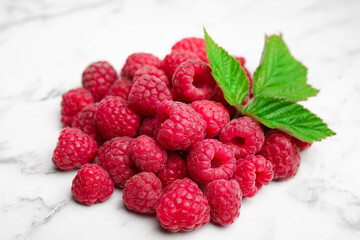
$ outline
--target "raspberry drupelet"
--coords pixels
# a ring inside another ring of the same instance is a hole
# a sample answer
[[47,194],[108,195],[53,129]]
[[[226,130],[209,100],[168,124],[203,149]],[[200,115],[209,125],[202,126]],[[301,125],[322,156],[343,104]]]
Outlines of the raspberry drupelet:
[[136,71],[145,66],[153,66],[157,68],[161,68],[161,62],[159,58],[151,54],[147,53],[136,53],[129,55],[121,71],[121,78],[126,78],[132,80],[135,75]]
[[187,175],[187,171],[186,162],[182,159],[180,155],[174,152],[168,152],[168,158],[164,166],[157,174],[161,181],[164,187],[165,186],[166,186],[178,179],[182,179],[186,177]]
[[145,118],[142,123],[140,128],[139,135],[146,135],[154,138],[154,133],[157,125],[157,121],[156,117],[148,117],[150,118]]
[[172,48],[172,51],[177,50],[184,50],[189,51],[197,55],[202,61],[207,62],[208,62],[206,54],[206,48],[205,41],[203,38],[199,38],[191,37],[189,38],[185,38],[175,43]]
[[108,92],[107,92],[105,96],[117,96],[122,98],[126,101],[130,92],[132,86],[132,82],[130,80],[126,79],[119,79],[114,82],[114,83],[110,88]]
[[133,81],[134,82],[140,77],[144,75],[148,75],[153,76],[159,78],[168,88],[169,84],[169,80],[164,71],[156,67],[152,66],[144,66],[136,71],[134,76]]
[[98,164],[105,169],[109,173],[111,178],[117,187],[123,188],[125,186],[125,182],[131,177],[138,171],[135,167],[132,158],[130,151],[130,146],[134,139],[129,137],[116,137],[104,143],[99,149],[97,157]]
[[179,50],[174,50],[164,58],[161,64],[161,69],[164,71],[170,81],[172,79],[175,71],[181,63],[182,63],[188,60],[199,60],[199,58],[196,54],[189,51]]
[[228,147],[217,140],[213,139],[205,139],[205,140],[195,143],[193,147],[190,151],[187,159],[188,169],[190,175],[197,183],[206,184],[212,181],[220,179],[227,179],[231,178],[234,173],[236,160],[235,159],[234,154]]

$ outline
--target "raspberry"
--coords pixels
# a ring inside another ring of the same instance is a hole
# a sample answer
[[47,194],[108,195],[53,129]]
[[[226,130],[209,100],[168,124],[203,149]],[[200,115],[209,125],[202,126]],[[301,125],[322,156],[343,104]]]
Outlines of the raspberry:
[[97,149],[97,144],[93,138],[80,130],[75,128],[69,128],[67,127],[62,130],[58,139],[57,145],[53,153],[52,161],[57,168],[64,170],[68,170],[81,167],[84,164],[92,161],[96,157]]
[[203,100],[201,101],[197,101],[193,102],[190,106],[203,117],[207,124],[207,128],[206,130],[207,132],[206,137],[209,138],[213,138],[220,134],[221,130],[230,120],[230,116],[228,110],[220,103],[212,101],[207,100]]
[[205,140],[195,143],[193,147],[190,151],[187,159],[188,169],[190,175],[195,181],[199,183],[206,184],[214,180],[223,179],[228,179],[234,174],[236,161],[234,157],[234,153],[228,147],[217,140],[213,139],[205,139]]
[[309,148],[310,146],[311,148],[312,143],[310,142],[301,141],[301,140],[294,138],[292,138],[293,142],[296,146],[300,152],[301,152]]
[[61,122],[66,126],[70,126],[72,121],[73,116],[74,116],[86,106],[92,103],[94,103],[94,99],[90,92],[87,90],[83,88],[77,88],[75,89],[69,90],[67,93],[63,94],[62,98],[61,107]]
[[159,199],[164,193],[160,179],[152,172],[142,172],[132,177],[126,182],[125,187],[123,191],[123,200],[125,205],[129,210],[141,213],[151,213],[155,212],[155,207]]
[[213,222],[217,223],[223,226],[230,225],[239,217],[240,213],[242,194],[239,184],[233,180],[228,181],[223,179],[213,181],[206,186],[204,190],[204,194],[209,202],[211,218]]
[[149,75],[154,76],[158,78],[168,87],[169,85],[169,80],[164,71],[153,66],[145,66],[136,71],[134,76],[133,81],[136,81],[136,79],[144,75]]
[[186,50],[196,54],[202,61],[207,62],[208,62],[206,55],[206,49],[205,40],[202,38],[197,38],[191,37],[193,38],[185,38],[177,42],[172,48],[172,50]]
[[236,169],[233,177],[239,184],[242,191],[244,197],[253,197],[257,192],[257,191],[261,189],[262,185],[266,185],[270,183],[272,179],[274,174],[273,175],[272,165],[270,161],[266,160],[263,156],[259,155],[249,155],[244,159],[237,162]]
[[125,186],[125,182],[137,172],[134,168],[132,157],[131,158],[130,146],[134,139],[127,137],[116,137],[104,143],[99,149],[97,157],[98,164],[105,169],[109,173],[111,178],[114,182],[116,186],[122,188]]
[[83,87],[89,90],[93,96],[96,101],[100,101],[102,98],[108,91],[110,87],[115,81],[117,78],[117,74],[115,69],[106,61],[99,61],[91,64],[85,69],[82,75],[82,83]]
[[172,83],[174,88],[180,100],[187,102],[192,102],[198,100],[210,99],[214,92],[216,85],[215,81],[211,74],[211,68],[205,63],[199,60],[191,60],[182,62],[176,70],[173,76]]
[[177,180],[171,184],[165,189],[165,193],[158,202],[156,209],[157,217],[162,227],[171,231],[171,232],[186,231],[192,231],[206,224],[210,221],[210,210],[208,202],[206,198],[198,187],[196,183],[187,178],[183,178],[185,179]]
[[226,144],[234,151],[236,159],[240,159],[245,157],[250,154],[255,154],[260,150],[263,145],[264,141],[264,134],[262,129],[259,123],[249,117],[245,116],[240,118],[230,121],[222,130],[220,134],[220,141]]
[[167,152],[160,146],[157,143],[154,139],[150,137],[145,135],[141,135],[134,140],[131,145],[131,154],[136,166],[142,171],[147,172],[152,172],[156,173],[163,167],[167,159]]
[[106,95],[104,96],[118,96],[124,99],[125,100],[127,100],[132,86],[132,82],[130,80],[124,79],[119,79],[114,82],[114,83],[110,88]]
[[114,185],[108,173],[104,169],[99,166],[95,164],[85,164],[78,172],[73,180],[71,189],[74,199],[81,204],[90,205],[107,200],[112,194],[114,190]]
[[139,135],[146,135],[150,137],[154,137],[154,132],[156,128],[157,123],[157,119],[155,118],[148,118],[144,119],[140,128]]
[[137,78],[132,87],[129,95],[128,100],[129,106],[139,113],[145,116],[155,116],[158,108],[161,102],[168,100],[172,100],[172,96],[169,90],[163,82],[158,78],[154,76],[144,75],[138,78]]
[[188,60],[198,60],[199,58],[196,54],[189,51],[178,50],[174,50],[163,59],[162,63],[162,67],[161,67],[166,74],[169,80],[171,80],[173,76],[175,71],[180,64]]
[[211,99],[212,100],[221,103],[224,107],[228,109],[230,117],[230,118],[234,118],[235,117],[237,113],[237,109],[233,106],[228,103],[224,97],[223,90],[222,92],[221,88],[217,85],[215,89],[214,93]]
[[165,186],[166,186],[178,179],[182,179],[186,177],[187,175],[187,171],[186,164],[178,154],[174,152],[168,152],[168,158],[166,163],[162,169],[157,174],[161,181],[164,187]]
[[140,127],[140,117],[135,111],[130,108],[127,104],[121,97],[113,96],[106,96],[100,103],[97,111],[95,115],[96,123],[100,132],[105,139],[110,139],[114,137],[121,136],[126,136],[133,137],[137,136],[138,131]]
[[186,150],[192,147],[193,144],[204,139],[206,132],[206,123],[200,114],[196,113],[191,107],[186,104],[180,102],[168,101],[164,101],[159,107],[156,117],[158,121],[156,130],[154,135],[159,144],[164,148],[168,150]]
[[158,68],[162,67],[161,66],[161,62],[159,58],[151,54],[147,53],[136,53],[129,55],[121,71],[121,76],[122,78],[133,79],[134,75],[135,75],[136,71],[145,66],[154,66]]
[[266,134],[265,139],[264,145],[259,153],[272,163],[273,167],[274,175],[274,180],[285,180],[294,176],[295,176],[298,171],[300,163],[300,156],[298,150],[295,145],[292,141],[290,136],[285,133],[278,131],[271,131]]
[[95,115],[99,103],[94,103],[96,104],[90,104],[85,107],[73,117],[72,125],[70,125],[74,128],[77,128],[81,130],[85,133],[93,137],[98,144],[100,145],[102,144],[104,140],[100,133],[99,133],[95,120]]

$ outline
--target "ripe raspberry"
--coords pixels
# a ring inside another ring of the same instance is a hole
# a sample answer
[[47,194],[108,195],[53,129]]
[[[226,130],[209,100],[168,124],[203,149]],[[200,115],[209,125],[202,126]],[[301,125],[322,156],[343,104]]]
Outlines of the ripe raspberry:
[[158,68],[162,67],[161,66],[161,62],[159,58],[151,54],[147,53],[136,53],[129,55],[121,71],[121,76],[122,78],[133,79],[134,75],[135,75],[136,71],[145,66],[154,66]]
[[172,50],[186,50],[196,54],[202,61],[207,62],[208,62],[206,55],[206,49],[205,40],[202,38],[197,38],[191,37],[193,38],[185,38],[177,42],[172,48]]
[[79,170],[77,174],[73,180],[71,189],[74,199],[81,204],[90,205],[107,200],[112,194],[114,190],[114,185],[108,173],[104,169],[99,166],[95,164],[86,164]]
[[74,128],[77,128],[81,130],[85,133],[93,137],[98,144],[100,145],[105,141],[98,130],[95,120],[95,115],[99,103],[94,103],[96,104],[90,104],[85,107],[73,117],[72,125],[70,125]]
[[61,122],[66,126],[70,126],[72,121],[73,116],[74,116],[86,106],[92,103],[94,103],[94,99],[90,92],[87,90],[83,88],[77,88],[75,89],[69,90],[67,93],[63,94],[62,98],[61,107]]
[[52,161],[57,168],[64,170],[68,170],[81,167],[84,164],[92,161],[96,157],[97,149],[97,144],[94,139],[90,136],[86,134],[79,129],[73,128],[64,128],[60,133],[58,140],[57,145],[53,153]]
[[295,145],[292,141],[290,136],[285,133],[278,131],[271,131],[266,134],[265,139],[264,145],[259,153],[272,163],[273,167],[274,175],[274,180],[285,180],[294,176],[295,176],[298,171],[300,163],[300,156],[298,150]]
[[183,103],[179,102],[168,101],[164,101],[159,107],[156,117],[158,121],[156,130],[154,135],[159,144],[164,148],[168,150],[186,150],[192,147],[193,144],[200,141],[204,139],[206,132],[206,123],[204,119],[189,106]]
[[152,172],[156,173],[163,167],[167,159],[167,152],[160,146],[157,143],[154,139],[150,137],[145,135],[141,135],[134,140],[131,145],[131,152],[133,160],[135,164],[141,171],[146,172]]
[[222,92],[221,88],[217,85],[215,89],[214,93],[211,99],[212,100],[221,103],[224,107],[228,109],[229,113],[231,119],[235,117],[237,113],[237,109],[233,106],[228,103],[224,97],[223,90]]
[[157,123],[157,119],[155,118],[147,118],[145,119],[144,119],[140,128],[139,135],[146,135],[154,138],[154,132],[156,128]]
[[162,101],[167,101],[172,100],[172,96],[169,90],[163,82],[158,78],[154,76],[144,75],[138,78],[137,78],[132,87],[129,95],[128,100],[129,106],[139,113],[145,116],[155,116],[158,108]]
[[173,76],[175,71],[180,64],[188,60],[198,60],[199,58],[197,55],[189,51],[175,50],[174,50],[163,59],[162,63],[162,67],[161,67],[166,74],[169,80],[171,80]]
[[124,99],[125,100],[127,100],[132,86],[132,82],[130,80],[126,79],[119,79],[114,82],[114,83],[110,88],[106,95],[104,96],[118,96]]
[[240,118],[230,121],[222,130],[220,134],[220,138],[219,138],[221,142],[226,144],[234,151],[236,159],[240,159],[245,157],[250,154],[254,154],[259,151],[263,145],[264,141],[264,134],[262,129],[259,123],[249,117],[245,116]]
[[223,179],[221,180],[216,180],[211,182],[206,186],[204,190],[204,194],[209,202],[211,218],[213,222],[217,223],[223,226],[230,225],[239,217],[240,213],[242,194],[239,184],[233,180],[228,181]]
[[221,131],[221,130],[230,120],[230,116],[228,110],[220,103],[212,101],[207,100],[203,100],[201,101],[197,101],[193,102],[190,106],[203,117],[207,124],[207,132],[206,137],[209,138],[213,138],[219,135]]
[[157,174],[161,181],[164,187],[165,186],[166,186],[178,179],[182,179],[186,177],[187,175],[187,170],[185,161],[176,153],[174,152],[168,152],[168,158],[166,163],[164,166]]
[[261,155],[249,155],[244,160],[238,161],[236,165],[236,169],[233,177],[239,184],[242,191],[244,197],[253,197],[257,192],[257,191],[261,189],[262,185],[266,185],[270,183],[273,178],[274,172],[273,174],[272,166],[271,162],[267,160]]
[[122,188],[125,186],[125,182],[136,173],[136,169],[134,168],[134,164],[132,159],[130,150],[130,146],[134,139],[127,137],[116,137],[104,143],[100,148],[97,156],[98,164],[105,169],[109,173],[111,178],[114,182],[116,186]]
[[312,143],[310,142],[301,141],[301,140],[294,138],[292,138],[293,142],[296,146],[300,152],[301,152],[309,148],[310,146],[311,148]]
[[171,232],[186,231],[192,231],[206,224],[210,221],[210,210],[208,202],[206,198],[198,187],[196,183],[187,178],[183,178],[185,179],[177,180],[171,184],[165,189],[165,193],[158,202],[156,209],[157,217],[162,227],[171,231]]
[[110,87],[115,81],[117,78],[117,74],[115,69],[106,61],[99,61],[91,64],[85,69],[82,75],[82,83],[83,87],[89,90],[93,96],[96,101],[100,101],[102,98],[108,91]]
[[152,172],[142,172],[132,177],[126,182],[125,187],[123,191],[123,200],[125,205],[129,210],[141,213],[151,213],[155,212],[155,207],[157,203],[160,198],[164,193],[160,179]]
[[164,71],[153,66],[145,66],[136,71],[134,76],[133,81],[136,81],[136,79],[144,75],[149,75],[154,76],[158,78],[168,87],[169,85],[169,80]]
[[179,98],[183,101],[188,102],[192,102],[198,100],[210,99],[214,92],[216,85],[215,81],[211,74],[211,68],[205,63],[199,60],[189,60],[180,64],[173,75],[172,82],[173,87],[177,94]]
[[188,169],[190,176],[198,183],[207,184],[213,180],[224,179],[228,179],[234,174],[236,161],[233,152],[228,147],[217,140],[213,139],[206,139],[202,141],[195,143],[193,147],[190,151],[187,159]]
[[121,136],[126,136],[133,137],[137,136],[138,131],[140,127],[140,117],[135,111],[131,109],[128,105],[121,97],[113,96],[106,96],[100,103],[97,111],[95,115],[96,123],[100,132],[105,139],[110,139],[114,137]]

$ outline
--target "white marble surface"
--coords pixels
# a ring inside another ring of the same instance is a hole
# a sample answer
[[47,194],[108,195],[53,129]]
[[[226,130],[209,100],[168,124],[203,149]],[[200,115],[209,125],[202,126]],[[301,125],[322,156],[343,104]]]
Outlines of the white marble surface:
[[[74,0],[0,0],[0,239],[131,239],[265,239],[269,240],[296,239],[360,239],[360,150],[359,146],[360,122],[360,1],[345,0],[315,1],[310,0],[292,1],[206,1],[154,0],[148,1]],[[163,58],[175,41],[185,36],[201,36],[204,25],[213,38],[233,54],[246,56],[249,69],[253,71],[257,66],[263,45],[264,35],[282,32],[293,54],[309,68],[309,83],[321,90],[320,94],[307,102],[306,106],[326,120],[337,135],[315,145],[303,154],[300,171],[296,177],[286,182],[272,183],[259,192],[255,198],[243,200],[240,218],[231,226],[223,228],[210,224],[190,233],[170,234],[161,230],[155,218],[151,216],[145,217],[126,211],[121,200],[121,191],[117,190],[107,202],[88,207],[77,204],[71,197],[70,186],[76,171],[57,172],[50,161],[60,128],[59,117],[61,93],[79,85],[81,72],[88,63],[102,59],[108,60],[119,70],[128,54],[140,51],[151,52]]]

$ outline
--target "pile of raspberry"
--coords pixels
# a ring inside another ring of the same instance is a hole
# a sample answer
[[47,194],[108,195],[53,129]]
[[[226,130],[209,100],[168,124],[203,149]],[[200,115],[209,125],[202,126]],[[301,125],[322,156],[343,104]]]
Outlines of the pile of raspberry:
[[[185,38],[175,44],[163,60],[149,53],[134,53],[128,57],[119,74],[112,65],[105,61],[94,62],[85,69],[82,75],[82,87],[72,89],[62,96],[61,109],[61,121],[64,127],[60,134],[52,159],[55,166],[61,170],[79,169],[72,183],[71,191],[75,200],[81,204],[90,205],[107,200],[114,193],[114,188],[123,189],[122,201],[129,210],[144,214],[155,214],[162,227],[173,232],[194,230],[206,224],[211,220],[215,223],[224,226],[231,224],[239,217],[242,197],[254,197],[261,188],[274,180],[281,181],[295,176],[298,171],[300,163],[300,153],[312,144],[297,140],[280,131],[267,129],[250,117],[240,115],[235,108],[227,103],[221,89],[212,76],[206,55],[204,38]],[[245,59],[237,56],[240,65],[244,68],[251,86],[253,77],[245,67]],[[251,91],[244,105],[253,97]]]

